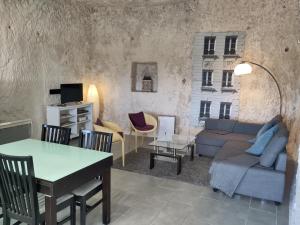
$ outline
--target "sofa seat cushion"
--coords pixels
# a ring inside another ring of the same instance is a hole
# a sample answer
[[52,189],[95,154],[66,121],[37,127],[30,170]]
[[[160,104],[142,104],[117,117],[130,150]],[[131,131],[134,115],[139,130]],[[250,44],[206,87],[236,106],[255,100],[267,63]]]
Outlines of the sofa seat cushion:
[[219,130],[215,131],[216,130],[204,130],[197,136],[196,141],[197,144],[210,145],[221,147],[228,141],[241,141],[248,142],[248,140],[253,138],[255,136],[246,134],[231,133],[228,133],[220,134]]
[[232,157],[242,154],[248,154],[244,151],[251,146],[251,144],[247,142],[243,141],[227,141],[221,149],[217,152],[215,156],[214,161],[221,161],[226,159]]
[[226,141],[227,140],[223,137],[224,135],[217,134],[210,131],[205,130],[201,132],[197,135],[196,139],[196,143],[199,144],[215,146],[222,147]]

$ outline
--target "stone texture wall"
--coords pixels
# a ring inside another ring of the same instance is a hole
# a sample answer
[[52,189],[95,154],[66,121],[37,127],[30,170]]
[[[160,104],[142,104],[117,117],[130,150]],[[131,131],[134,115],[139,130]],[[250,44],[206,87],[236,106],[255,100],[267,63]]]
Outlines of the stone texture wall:
[[0,0],[0,13],[1,17],[0,24],[0,121],[6,121],[19,119],[32,118],[34,123],[33,132],[34,136],[39,136],[40,128],[41,123],[45,121],[45,105],[56,101],[48,96],[49,88],[57,88],[57,85],[63,82],[81,81],[89,62],[89,36],[90,31],[89,8],[80,4],[70,4],[67,0],[65,3],[62,1],[8,1]]
[[[58,101],[58,97],[49,97],[48,92],[50,88],[57,88],[61,82],[85,82],[85,87],[90,83],[97,83],[101,97],[101,112],[104,118],[113,120],[128,128],[127,113],[142,110],[160,114],[178,115],[178,130],[185,129],[189,124],[189,112],[191,96],[192,54],[192,45],[195,32],[211,32],[246,31],[244,58],[262,64],[267,67],[276,75],[283,93],[283,115],[291,133],[288,151],[297,159],[297,147],[300,141],[300,78],[299,74],[300,68],[299,58],[300,48],[299,4],[298,0],[244,0],[236,1],[226,0],[222,1],[214,0],[20,0],[0,0],[0,120],[9,120],[27,118],[32,118],[34,122],[34,134],[38,137],[40,124],[45,121],[45,105]],[[240,78],[240,120],[262,122],[268,119],[278,111],[278,96],[273,82],[262,70],[255,70],[253,76]],[[137,62],[158,61],[158,93],[131,93],[130,81],[131,65],[132,61]]]

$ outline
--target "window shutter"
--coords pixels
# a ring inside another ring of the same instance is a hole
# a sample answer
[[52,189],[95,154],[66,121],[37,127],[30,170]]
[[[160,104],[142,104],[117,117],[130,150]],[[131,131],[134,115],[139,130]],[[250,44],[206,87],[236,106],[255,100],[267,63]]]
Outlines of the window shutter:
[[225,42],[225,44],[224,55],[228,55],[229,53],[229,49],[230,37],[226,37]]
[[205,70],[203,70],[202,75],[202,86],[206,86],[206,74]]
[[223,71],[222,83],[222,87],[226,87],[226,83],[227,71]]
[[204,53],[202,54],[207,55],[208,54],[209,44],[209,37],[205,37],[204,42]]
[[228,81],[228,85],[226,86],[231,87],[232,85],[232,72],[231,71],[227,73],[228,79],[227,77]]

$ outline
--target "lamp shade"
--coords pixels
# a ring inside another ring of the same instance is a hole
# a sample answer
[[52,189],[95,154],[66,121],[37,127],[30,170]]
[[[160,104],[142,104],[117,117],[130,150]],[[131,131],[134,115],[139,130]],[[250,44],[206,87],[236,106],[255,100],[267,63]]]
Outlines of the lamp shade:
[[89,85],[87,99],[88,102],[93,103],[93,122],[97,122],[96,121],[99,116],[100,108],[99,97],[98,93],[97,88],[94,84],[90,84],[92,85]]
[[234,72],[234,74],[238,76],[250,74],[252,72],[252,68],[250,64],[246,63],[242,63],[240,64],[239,64],[235,67]]

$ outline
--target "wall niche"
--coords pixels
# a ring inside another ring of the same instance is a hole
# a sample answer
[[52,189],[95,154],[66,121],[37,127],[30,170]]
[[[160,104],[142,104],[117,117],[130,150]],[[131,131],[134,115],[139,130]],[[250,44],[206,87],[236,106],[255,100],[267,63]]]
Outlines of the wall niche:
[[134,62],[132,63],[132,67],[131,74],[132,92],[157,92],[158,80],[158,67],[156,62]]

